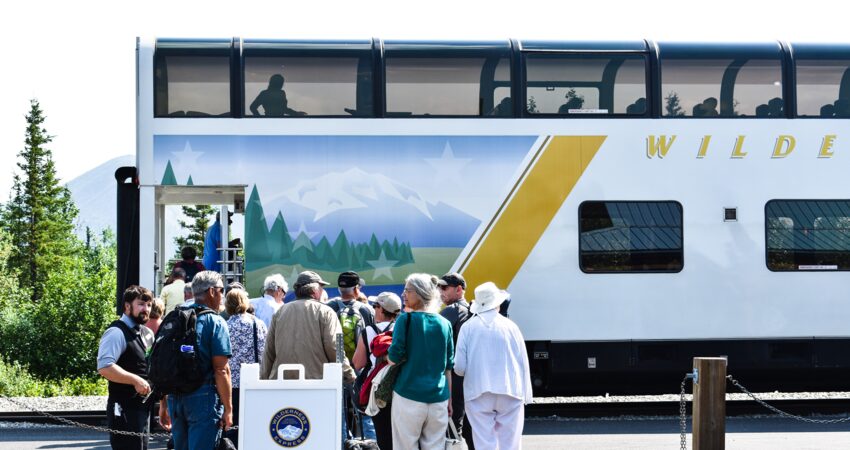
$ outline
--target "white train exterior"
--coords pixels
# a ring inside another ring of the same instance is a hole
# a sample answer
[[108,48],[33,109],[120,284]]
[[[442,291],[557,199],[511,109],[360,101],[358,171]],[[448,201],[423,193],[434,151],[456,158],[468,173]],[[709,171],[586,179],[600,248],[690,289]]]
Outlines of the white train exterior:
[[[850,45],[810,46],[779,43],[739,45],[628,43],[425,43],[369,41],[338,42],[139,40],[137,165],[119,177],[119,237],[120,287],[131,282],[157,286],[167,264],[163,240],[164,205],[203,202],[228,205],[245,214],[246,281],[255,294],[264,275],[279,271],[288,279],[301,270],[315,270],[331,281],[343,270],[356,269],[366,280],[368,293],[401,289],[404,277],[411,272],[462,272],[472,288],[489,280],[511,292],[510,317],[519,325],[527,341],[535,388],[547,394],[673,392],[695,356],[729,356],[729,370],[757,390],[844,389],[850,364],[850,306],[846,287],[850,281],[850,124],[841,111],[850,93]],[[288,79],[285,108],[307,117],[253,117],[269,67],[281,66]],[[432,63],[438,80],[422,80],[421,91],[448,89],[452,97],[463,98],[463,87],[474,83],[481,91],[472,110],[434,104],[404,91]],[[354,60],[349,109],[329,114],[322,107],[322,91],[345,92],[345,82],[308,80],[306,75],[342,77],[332,64],[315,61],[324,54],[328,60]],[[228,95],[225,111],[191,112],[178,105],[211,105],[181,83],[192,83],[191,71],[220,71],[206,80],[208,92]],[[697,117],[703,95],[716,83],[717,116]],[[816,69],[844,75],[819,83],[801,68],[806,54]],[[471,65],[480,74],[481,82],[445,80]],[[783,100],[778,113],[762,117],[772,99]],[[298,63],[331,68],[299,74]],[[720,67],[715,82],[699,62]],[[665,78],[676,71],[694,83]],[[598,81],[586,74],[601,66]],[[680,109],[670,101],[673,84]],[[216,55],[227,62],[216,70]]]

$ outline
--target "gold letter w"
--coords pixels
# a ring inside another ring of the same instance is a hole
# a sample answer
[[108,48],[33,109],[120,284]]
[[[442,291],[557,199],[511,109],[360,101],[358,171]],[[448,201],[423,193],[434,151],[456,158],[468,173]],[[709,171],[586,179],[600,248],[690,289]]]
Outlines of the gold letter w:
[[657,154],[659,158],[664,158],[672,145],[676,139],[676,135],[672,135],[668,142],[666,135],[661,135],[657,141],[655,135],[650,135],[647,139],[647,157],[651,159]]

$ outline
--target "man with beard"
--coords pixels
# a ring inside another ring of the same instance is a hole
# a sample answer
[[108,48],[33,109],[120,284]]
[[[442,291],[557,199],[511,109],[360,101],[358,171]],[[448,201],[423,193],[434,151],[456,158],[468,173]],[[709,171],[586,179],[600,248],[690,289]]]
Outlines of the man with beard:
[[[147,289],[135,285],[127,288],[122,295],[123,315],[108,327],[101,338],[97,359],[97,369],[100,375],[108,380],[108,388],[107,419],[109,428],[113,430],[148,433],[149,429],[151,406],[153,399],[149,399],[151,387],[147,380],[147,354],[154,343],[154,334],[149,328],[142,326],[148,321],[152,302],[152,295]],[[146,450],[148,446],[148,438],[110,434],[110,443],[114,450]]]

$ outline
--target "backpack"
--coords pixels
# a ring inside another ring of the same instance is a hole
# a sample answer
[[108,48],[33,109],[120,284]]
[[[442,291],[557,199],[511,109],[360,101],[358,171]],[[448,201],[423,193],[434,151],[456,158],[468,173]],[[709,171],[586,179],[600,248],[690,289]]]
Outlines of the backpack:
[[199,316],[214,312],[206,308],[199,311],[193,307],[186,308],[178,307],[166,315],[156,334],[154,343],[149,357],[148,366],[149,372],[148,377],[151,384],[160,392],[164,394],[182,394],[196,391],[205,381],[204,372],[200,366],[197,344],[196,322]]
[[[371,350],[371,344],[373,343],[368,341],[367,329],[363,328],[360,335],[365,345],[366,351],[366,364],[357,376],[354,383],[354,388],[356,393],[360,393],[367,379],[372,371]],[[377,324],[368,325],[375,333],[373,340],[382,334],[389,334],[391,337],[395,322],[394,321],[389,323],[385,329],[381,331]],[[365,408],[366,403],[360,403],[360,406]],[[362,400],[362,393],[360,397]]]
[[336,311],[342,327],[343,335],[344,352],[349,361],[351,361],[356,350],[357,340],[365,326],[364,319],[359,309],[355,307],[356,303],[354,302],[350,305],[346,305],[342,300],[335,300],[332,307]]
[[[457,340],[460,331],[460,327],[473,316],[469,307],[460,302],[454,303],[456,304],[458,308],[458,319],[452,324],[454,341],[455,347],[457,344]],[[466,310],[466,316],[461,317],[461,310]]]

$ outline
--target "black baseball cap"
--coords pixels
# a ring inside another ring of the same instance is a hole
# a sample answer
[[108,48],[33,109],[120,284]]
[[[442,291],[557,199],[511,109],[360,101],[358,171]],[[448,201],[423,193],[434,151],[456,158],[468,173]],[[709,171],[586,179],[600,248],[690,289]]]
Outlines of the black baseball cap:
[[442,276],[437,282],[437,286],[460,286],[465,289],[466,287],[466,282],[462,275],[458,273],[449,273]]
[[360,285],[361,279],[359,275],[355,272],[351,271],[347,271],[340,274],[338,278],[338,287],[343,288],[348,288],[355,287]]

